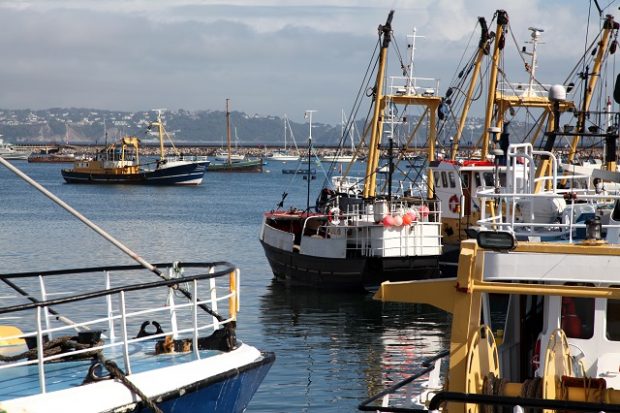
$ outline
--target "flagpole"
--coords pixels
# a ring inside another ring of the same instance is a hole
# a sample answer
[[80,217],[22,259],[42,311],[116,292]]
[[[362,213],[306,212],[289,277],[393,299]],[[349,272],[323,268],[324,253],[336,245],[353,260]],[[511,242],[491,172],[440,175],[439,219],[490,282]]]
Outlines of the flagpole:
[[310,212],[310,196],[311,174],[311,168],[312,146],[312,114],[317,110],[306,110],[304,116],[305,119],[309,119],[309,127],[308,150],[308,160],[307,183],[308,181],[307,188],[307,206],[306,211],[308,215]]

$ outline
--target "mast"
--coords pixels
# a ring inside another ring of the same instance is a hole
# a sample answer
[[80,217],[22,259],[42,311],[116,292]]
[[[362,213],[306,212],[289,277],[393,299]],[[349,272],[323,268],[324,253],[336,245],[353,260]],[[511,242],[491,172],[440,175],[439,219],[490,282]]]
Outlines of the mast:
[[508,14],[503,10],[497,10],[497,26],[493,56],[492,54],[491,68],[489,80],[489,87],[487,101],[487,105],[485,113],[485,126],[483,131],[483,135],[481,151],[481,159],[486,161],[488,153],[489,135],[487,131],[491,125],[492,118],[495,104],[495,96],[497,84],[497,78],[499,66],[499,56],[504,46],[504,31],[505,27],[508,23]]
[[287,122],[286,115],[285,113],[283,121],[284,133],[284,153],[286,153],[287,147]]
[[311,170],[312,158],[311,160],[312,152],[312,114],[317,110],[306,110],[304,117],[309,119],[309,126],[308,149],[308,158],[307,183],[308,181],[307,188],[307,208],[306,210],[309,215],[310,211],[310,192],[311,174]]
[[528,88],[526,92],[527,96],[531,96],[535,95],[534,89],[535,75],[536,70],[537,66],[537,46],[540,42],[540,34],[545,30],[533,27],[528,28],[531,32],[531,41],[526,43],[532,43],[532,53],[525,51],[523,53],[531,56],[531,62],[529,66],[529,72],[530,74],[529,79]]
[[166,109],[153,109],[153,111],[157,112],[157,118],[155,122],[151,122],[147,128],[150,132],[153,126],[157,126],[158,130],[158,134],[160,147],[160,160],[164,160],[164,129],[163,122],[161,116],[162,112]]
[[226,98],[226,125],[227,147],[227,162],[230,166],[231,162],[231,140],[230,121],[229,102],[230,98]]
[[[577,132],[584,132],[587,115],[594,92],[598,81],[601,76],[601,68],[607,49],[608,43],[613,31],[618,29],[618,23],[615,22],[613,15],[607,15],[603,27],[601,39],[598,44],[598,50],[593,63],[592,72],[588,74],[588,69],[583,73],[585,85],[584,89],[585,91],[583,105],[577,121]],[[572,140],[568,156],[568,164],[573,161],[580,138],[580,136],[575,136]],[[591,80],[588,85],[588,78]]]
[[413,69],[415,54],[415,48],[416,38],[424,38],[424,36],[420,36],[416,35],[417,30],[414,26],[412,35],[407,35],[408,40],[410,37],[411,42],[408,46],[410,50],[409,57],[408,75],[407,84],[407,93],[411,94],[415,92],[414,86]]
[[380,116],[384,105],[382,93],[383,93],[383,85],[387,54],[388,47],[391,40],[391,23],[395,10],[391,10],[387,18],[385,25],[379,26],[379,34],[383,36],[375,87],[375,103],[372,121],[372,127],[368,158],[364,183],[363,198],[374,197],[376,194],[376,172],[379,160],[379,145],[381,141],[381,133]]
[[481,28],[481,34],[473,72],[467,92],[466,98],[463,109],[455,135],[451,153],[451,160],[455,160],[458,152],[459,144],[473,99],[473,95],[479,74],[483,57],[489,53],[489,42],[490,38],[486,21],[484,17],[479,17],[479,21]]

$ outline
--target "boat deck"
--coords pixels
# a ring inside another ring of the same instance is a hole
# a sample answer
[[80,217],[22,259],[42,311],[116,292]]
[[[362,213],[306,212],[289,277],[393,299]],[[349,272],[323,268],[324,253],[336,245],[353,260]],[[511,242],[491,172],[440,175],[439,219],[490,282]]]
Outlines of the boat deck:
[[[0,375],[0,401],[35,395],[41,392],[38,373],[38,366],[35,359],[32,364],[12,367],[3,371]],[[133,374],[160,368],[183,364],[197,359],[193,352],[164,354],[156,355],[155,350],[156,340],[149,340],[132,344],[130,349],[131,367]],[[45,363],[45,372],[46,392],[52,392],[82,385],[88,374],[90,368],[93,363],[93,358],[76,361],[65,361]],[[122,352],[117,349],[108,348],[104,350],[104,357],[115,362],[124,372]],[[200,358],[204,359],[223,353],[215,350],[199,350]],[[13,355],[27,350],[26,345],[20,346],[11,346]],[[109,374],[104,368],[97,368],[96,374],[105,377]],[[4,355],[8,355],[8,351],[3,351]]]

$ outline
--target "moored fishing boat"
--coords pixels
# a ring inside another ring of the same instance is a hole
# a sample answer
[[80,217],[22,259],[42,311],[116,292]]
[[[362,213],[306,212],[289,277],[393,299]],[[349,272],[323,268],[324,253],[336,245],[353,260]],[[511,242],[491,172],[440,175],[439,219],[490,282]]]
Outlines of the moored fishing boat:
[[[407,94],[383,94],[387,50],[392,37],[391,26],[392,12],[387,21],[380,31],[381,52],[376,77],[372,124],[364,130],[372,130],[365,177],[359,180],[333,177],[334,185],[321,191],[315,207],[310,207],[309,196],[305,209],[284,208],[284,197],[276,209],[265,213],[259,237],[275,278],[291,285],[299,285],[325,289],[358,291],[373,290],[384,280],[424,279],[440,276],[438,262],[442,248],[440,232],[441,218],[439,207],[434,200],[425,197],[397,196],[391,189],[392,173],[387,180],[388,193],[378,190],[376,179],[383,128],[384,110],[394,101],[428,107],[431,125],[429,141],[435,142],[436,109],[440,102],[436,92],[431,96],[412,89]],[[312,111],[307,111],[309,122],[309,159],[312,152]]]
[[[457,277],[453,279],[383,284],[375,297],[379,300],[430,304],[452,314],[452,327],[449,349],[410,377],[362,403],[360,409],[366,411],[406,411],[433,410],[475,412],[486,407],[541,408],[566,411],[620,411],[620,377],[618,370],[620,355],[617,351],[620,340],[618,273],[620,269],[620,193],[602,193],[594,188],[580,187],[562,188],[561,181],[566,177],[555,174],[544,179],[552,189],[536,192],[533,160],[536,153],[529,144],[510,145],[506,155],[508,159],[507,178],[498,191],[494,188],[478,191],[477,195],[483,200],[477,238],[462,242]],[[534,212],[531,206],[544,204],[567,205],[558,216]],[[418,380],[414,390],[404,388],[429,373],[431,378],[424,388]],[[439,376],[441,358],[447,358],[448,370],[443,380]],[[549,155],[551,170],[557,169],[557,160],[548,152],[537,155]],[[401,397],[409,391],[414,391],[414,397]],[[397,406],[389,402],[400,399]],[[567,177],[575,181],[581,177]]]
[[[274,361],[274,356],[237,339],[236,332],[240,279],[239,270],[227,262],[180,262],[152,264],[146,261],[15,168],[9,168],[90,227],[136,261],[140,265],[116,265],[10,274],[6,270],[0,275],[2,302],[0,309],[0,411],[7,412],[163,412],[171,413],[194,412],[243,412]],[[0,159],[1,164],[10,166],[7,161]]]
[[58,147],[56,148],[48,149],[44,149],[37,152],[30,153],[27,159],[29,163],[72,163],[76,161],[75,153],[67,151]]
[[[563,83],[566,96],[556,102],[548,96],[553,86],[541,82],[536,78],[537,58],[537,46],[541,41],[542,28],[530,27],[530,46],[515,45],[522,60],[526,54],[531,58],[525,65],[526,82],[511,82],[503,65],[508,51],[507,35],[513,31],[506,11],[497,9],[495,16],[497,27],[493,36],[489,31],[484,18],[479,18],[481,34],[475,55],[461,70],[458,83],[449,87],[444,100],[444,109],[449,106],[449,112],[461,111],[447,156],[429,163],[434,179],[430,183],[442,207],[444,253],[442,257],[442,271],[448,275],[455,275],[460,242],[472,236],[478,229],[482,201],[475,196],[479,189],[489,189],[504,184],[506,176],[505,155],[496,157],[491,147],[505,152],[510,142],[527,141],[557,155],[558,148],[563,139],[572,139],[571,152],[575,153],[578,139],[586,140],[590,145],[606,147],[609,155],[606,169],[591,176],[607,177],[607,187],[611,187],[610,181],[620,181],[620,175],[616,173],[615,136],[609,136],[611,111],[603,112],[590,111],[594,96],[606,97],[602,90],[608,72],[603,70],[605,61],[615,50],[614,34],[618,26],[611,14],[605,17],[594,42],[589,42],[581,59]],[[484,122],[475,152],[471,153],[472,147],[469,141],[470,156],[459,159],[459,145],[464,140],[463,132],[478,83],[482,62],[486,57],[491,62],[487,85],[482,84],[487,93]],[[559,172],[549,170],[548,155],[543,155],[536,165],[536,191],[542,191],[543,178]],[[551,205],[541,199],[538,205],[532,207],[539,214],[561,211],[563,205]],[[554,120],[565,113],[572,114],[553,136],[543,132],[552,130]],[[575,167],[562,165],[566,175],[576,175]],[[591,178],[590,182],[582,181],[582,185],[593,186],[594,182]],[[532,126],[528,121],[528,117],[537,119]],[[499,182],[493,180],[497,169]],[[445,122],[452,121],[453,117],[446,117]],[[516,129],[519,125],[526,125],[521,129]],[[577,72],[580,65],[584,71]]]
[[118,144],[108,145],[93,158],[75,160],[73,168],[60,171],[63,177],[67,183],[102,184],[170,185],[200,185],[209,164],[209,160],[201,160],[187,159],[180,155],[174,157],[166,156],[164,149],[164,139],[167,135],[161,116],[161,111],[158,111],[157,120],[149,125],[149,129],[153,127],[157,127],[159,139],[159,159],[148,161],[141,161],[139,151],[140,140],[136,137],[127,136],[122,138]]

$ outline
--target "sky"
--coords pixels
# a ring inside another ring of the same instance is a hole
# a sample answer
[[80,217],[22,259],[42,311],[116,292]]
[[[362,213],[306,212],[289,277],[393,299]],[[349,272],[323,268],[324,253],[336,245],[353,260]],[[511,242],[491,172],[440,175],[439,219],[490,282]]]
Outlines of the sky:
[[[0,0],[0,57],[0,108],[10,109],[68,107],[136,111],[158,108],[194,110],[224,110],[227,97],[232,109],[260,115],[288,116],[292,121],[303,122],[305,109],[316,110],[313,121],[334,124],[340,123],[341,111],[351,108],[377,42],[377,26],[385,22],[389,10],[395,10],[393,25],[395,42],[402,53],[406,53],[407,37],[415,27],[417,35],[415,53],[415,76],[440,78],[440,90],[445,91],[459,69],[459,62],[465,52],[472,55],[479,36],[477,18],[484,15],[490,23],[497,8],[508,11],[513,36],[522,44],[529,39],[528,27],[543,28],[543,43],[539,47],[538,77],[545,84],[561,83],[584,49],[586,33],[593,37],[600,24],[598,11],[589,0],[340,0],[203,0]],[[618,3],[611,0],[598,0],[605,13],[618,14]],[[526,73],[514,72],[515,81],[527,81]],[[388,68],[397,74],[398,65],[394,63]]]

